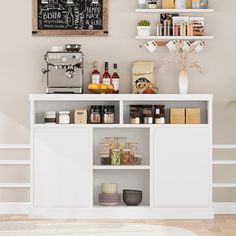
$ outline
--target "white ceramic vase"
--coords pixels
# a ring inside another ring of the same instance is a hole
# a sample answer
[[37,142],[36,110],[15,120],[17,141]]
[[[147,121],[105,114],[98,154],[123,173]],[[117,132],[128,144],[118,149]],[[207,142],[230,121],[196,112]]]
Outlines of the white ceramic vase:
[[186,70],[182,70],[181,72],[180,70],[179,77],[179,90],[180,94],[187,94],[188,92],[188,74]]
[[151,32],[151,26],[138,26],[137,28],[137,32],[139,37],[146,37],[150,36]]

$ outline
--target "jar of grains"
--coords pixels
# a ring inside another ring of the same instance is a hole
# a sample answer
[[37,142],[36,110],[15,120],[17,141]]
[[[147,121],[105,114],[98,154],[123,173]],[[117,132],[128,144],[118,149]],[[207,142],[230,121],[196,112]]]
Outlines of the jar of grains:
[[131,165],[133,164],[133,160],[134,156],[130,149],[125,149],[122,151],[121,160],[122,165]]
[[115,106],[103,106],[103,123],[106,124],[114,124],[115,122]]
[[91,106],[90,113],[90,123],[94,124],[98,124],[101,123],[102,119],[102,106]]

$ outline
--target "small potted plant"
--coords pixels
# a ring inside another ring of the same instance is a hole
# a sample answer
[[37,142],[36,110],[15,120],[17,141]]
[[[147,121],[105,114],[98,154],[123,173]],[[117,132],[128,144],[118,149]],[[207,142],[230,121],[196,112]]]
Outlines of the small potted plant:
[[151,32],[151,25],[150,27],[151,23],[149,21],[145,20],[142,20],[138,22],[137,31],[139,37],[146,37],[150,36]]

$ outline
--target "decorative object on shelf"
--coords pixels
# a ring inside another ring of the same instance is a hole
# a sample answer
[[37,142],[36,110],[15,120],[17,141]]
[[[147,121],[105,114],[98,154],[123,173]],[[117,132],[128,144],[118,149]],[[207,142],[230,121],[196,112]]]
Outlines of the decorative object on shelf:
[[202,0],[192,0],[192,9],[200,9],[200,1]]
[[59,124],[70,124],[70,111],[60,111],[58,114],[58,118]]
[[87,118],[88,120],[87,113],[87,109],[75,109],[74,114],[74,123],[77,124],[87,124]]
[[151,25],[150,27],[151,23],[149,21],[145,20],[142,20],[138,22],[137,31],[139,37],[146,37],[150,36],[151,32]]
[[45,123],[56,124],[57,122],[56,116],[56,112],[54,111],[48,111],[50,112],[45,112],[44,117],[44,121]]
[[200,8],[203,9],[208,9],[208,0],[200,0]]
[[150,40],[152,41],[149,41],[146,43],[145,44],[146,49],[151,53],[155,52],[156,51],[158,46],[157,45],[155,41],[154,40]]
[[[204,47],[204,43],[201,41],[196,41],[192,43],[191,43],[187,41],[171,41],[166,44],[166,45],[171,55],[175,58],[175,62],[179,71],[179,89],[181,94],[185,94],[188,93],[188,73],[187,75],[188,70],[192,69],[196,69],[198,72],[203,73],[203,71],[198,61],[192,61],[193,55],[202,51]],[[162,72],[166,71],[169,65],[172,61],[170,57],[164,59],[162,65],[158,69]]]
[[162,8],[165,9],[174,9],[175,7],[175,1],[173,0],[162,0]]
[[155,105],[154,108],[155,124],[165,124],[165,105]]
[[47,0],[43,2],[40,0],[33,0],[33,6],[32,19],[33,23],[32,28],[32,34],[35,36],[59,36],[64,35],[68,36],[72,35],[101,36],[108,36],[108,0],[96,0],[96,4],[94,4],[94,1],[82,0],[76,0],[76,2],[70,0],[64,1],[66,0]]
[[171,108],[170,111],[170,124],[185,124],[185,108]]
[[173,34],[173,17],[177,17],[180,15],[176,13],[172,14],[168,13],[163,13],[161,14],[160,15],[160,21],[159,32],[159,36],[172,36]]
[[186,9],[186,0],[175,0],[175,8],[178,9]]
[[123,199],[124,203],[128,206],[136,206],[140,205],[140,204],[142,201],[142,191],[137,190],[133,190],[125,189],[123,191]]
[[186,124],[200,124],[201,122],[201,109],[199,108],[186,108]]
[[156,85],[155,71],[154,73],[155,68],[155,64],[154,62],[144,61],[136,61],[138,62],[134,62],[132,68],[132,93],[139,94],[155,94],[158,92],[157,83]]
[[101,188],[101,192],[104,194],[116,194],[118,191],[118,184],[116,183],[102,183]]
[[157,7],[157,0],[148,0],[148,8],[151,9],[156,9]]
[[138,8],[141,9],[146,9],[146,0],[138,0]]

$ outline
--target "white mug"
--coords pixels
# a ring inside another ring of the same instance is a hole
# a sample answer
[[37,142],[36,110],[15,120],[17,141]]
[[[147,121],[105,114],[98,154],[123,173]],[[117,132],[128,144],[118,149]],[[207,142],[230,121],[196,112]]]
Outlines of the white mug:
[[152,41],[148,41],[145,45],[146,49],[151,53],[154,53],[152,52],[156,51],[157,47],[158,47],[155,41],[153,39]]
[[174,40],[170,41],[166,44],[166,46],[169,50],[170,51],[176,51],[177,49],[177,42]]

